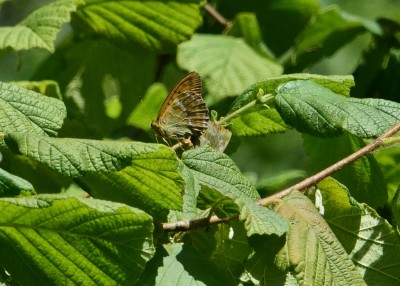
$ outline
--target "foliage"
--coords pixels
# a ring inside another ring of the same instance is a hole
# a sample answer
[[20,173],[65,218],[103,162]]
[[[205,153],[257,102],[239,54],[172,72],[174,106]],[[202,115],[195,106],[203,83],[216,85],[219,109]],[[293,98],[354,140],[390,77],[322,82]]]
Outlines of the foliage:
[[[147,1],[57,0],[39,6],[0,1],[3,19],[0,29],[0,152],[0,248],[1,282],[8,285],[385,285],[399,285],[400,226],[400,201],[398,137],[385,138],[386,150],[376,154],[367,150],[358,161],[304,189],[293,189],[281,196],[279,191],[295,179],[304,178],[309,170],[290,170],[254,180],[240,171],[231,156],[241,141],[293,130],[301,134],[312,172],[317,172],[362,148],[400,121],[399,81],[400,67],[400,23],[386,18],[371,20],[347,13],[335,6],[323,8],[317,0],[229,1]],[[202,76],[204,97],[210,111],[210,120],[231,130],[232,138],[225,155],[207,145],[189,150],[176,149],[157,143],[150,126],[171,86],[184,74],[194,70]],[[352,75],[321,75],[308,73],[314,66],[340,50],[359,35],[369,35],[369,46],[362,51],[362,59]],[[260,155],[268,151],[254,147]],[[18,59],[18,67],[12,65],[12,59]]]

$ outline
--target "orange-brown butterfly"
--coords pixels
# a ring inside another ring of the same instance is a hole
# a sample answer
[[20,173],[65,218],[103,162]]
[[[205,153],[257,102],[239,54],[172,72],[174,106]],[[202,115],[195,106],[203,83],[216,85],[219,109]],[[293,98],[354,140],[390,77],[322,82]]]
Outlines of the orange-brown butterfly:
[[154,131],[166,140],[170,139],[179,141],[185,144],[190,143],[190,136],[199,136],[204,133],[208,126],[209,118],[207,107],[201,95],[201,80],[200,75],[196,72],[191,72],[179,81],[168,95],[163,104],[156,120],[152,121],[151,126]]

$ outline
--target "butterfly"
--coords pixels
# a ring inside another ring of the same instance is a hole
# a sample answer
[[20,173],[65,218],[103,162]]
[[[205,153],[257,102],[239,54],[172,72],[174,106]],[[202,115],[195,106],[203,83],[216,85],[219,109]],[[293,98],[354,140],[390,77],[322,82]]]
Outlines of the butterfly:
[[209,119],[208,110],[201,94],[201,80],[200,75],[196,72],[191,72],[179,81],[169,93],[161,107],[157,119],[152,121],[151,126],[152,129],[165,140],[171,139],[176,140],[185,144],[189,142],[191,137],[194,136],[198,137],[207,130]]

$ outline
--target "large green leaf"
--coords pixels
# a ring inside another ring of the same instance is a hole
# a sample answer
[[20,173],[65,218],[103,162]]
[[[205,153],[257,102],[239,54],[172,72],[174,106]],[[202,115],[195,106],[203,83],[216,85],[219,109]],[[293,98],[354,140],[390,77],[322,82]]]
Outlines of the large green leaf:
[[400,265],[398,257],[400,256],[400,240],[398,234],[390,224],[386,220],[382,218],[372,209],[365,205],[360,205],[349,199],[348,191],[341,185],[332,179],[325,179],[317,185],[321,191],[323,198],[322,202],[325,209],[325,218],[332,230],[340,241],[362,275],[368,285],[396,285],[400,284]]
[[6,144],[12,149],[39,162],[60,173],[80,180],[94,197],[122,202],[145,210],[154,216],[161,215],[170,209],[182,209],[182,197],[183,181],[178,171],[178,162],[175,154],[172,150],[161,145],[132,142],[124,142],[63,138],[53,138],[23,134],[8,134],[5,138]]
[[[361,158],[355,162],[334,173],[332,176],[345,185],[350,190],[350,194],[358,201],[367,203],[372,207],[383,207],[386,202],[388,197],[386,184],[383,173],[373,155],[370,154]],[[310,158],[311,163],[314,172],[320,171],[362,148],[366,145],[364,141],[356,137],[349,134],[344,134],[334,138],[318,138],[306,135],[303,135],[305,149]]]
[[[326,76],[307,74],[292,74],[290,75],[284,75],[267,79],[253,85],[248,88],[236,99],[231,108],[230,113],[235,111],[254,101],[257,101],[261,90],[265,94],[273,94],[278,86],[289,81],[296,80],[305,80],[310,79],[338,93],[349,96],[350,88],[355,84],[351,76]],[[273,109],[261,103],[258,103],[250,109],[241,112],[238,116],[231,121],[232,124],[230,128],[233,134],[240,136],[257,136],[270,134],[285,131],[289,128],[275,109]]]
[[0,83],[0,130],[4,132],[34,133],[41,135],[47,134],[53,136],[57,135],[57,131],[61,128],[63,121],[66,116],[66,110],[62,101],[52,98],[50,98],[29,90],[5,83]]
[[81,5],[77,11],[77,16],[98,34],[110,39],[115,40],[127,44],[131,42],[137,42],[149,49],[160,51],[173,49],[179,43],[189,39],[197,27],[201,24],[202,20],[199,10],[199,1],[184,1],[180,0],[170,1],[147,1],[143,0],[129,1],[117,1],[87,0],[84,5]]
[[330,56],[347,43],[352,40],[361,33],[366,32],[366,28],[364,27],[363,20],[340,13],[338,7],[331,7],[315,16],[307,27],[299,37],[298,37],[291,60],[289,70],[294,69],[300,71],[324,57]]
[[98,140],[67,138],[54,138],[43,136],[37,136],[33,134],[7,133],[4,139],[8,147],[16,153],[24,155],[42,163],[62,174],[75,178],[80,177],[87,173],[110,172],[119,170],[131,164],[133,159],[149,153],[156,153],[161,145],[154,145],[136,142],[125,142]]
[[379,136],[380,135],[400,120],[400,104],[380,99],[366,99],[348,98],[341,96],[326,88],[312,81],[297,80],[285,83],[277,88],[276,107],[284,121],[300,131],[319,136],[333,136],[341,134],[346,131],[359,137],[367,138]]
[[135,282],[139,277],[146,263],[154,254],[152,239],[153,226],[151,217],[143,212],[125,205],[103,201],[63,197],[47,195],[17,199],[0,199],[0,242],[2,253],[0,258],[2,266],[17,280],[23,284],[30,285],[78,285],[118,285]]
[[246,177],[242,175],[239,169],[229,157],[223,153],[218,152],[209,147],[201,147],[203,148],[198,148],[185,152],[182,156],[182,162],[189,168],[200,183],[210,187],[235,200],[242,198],[243,200],[252,199],[258,199],[259,197],[254,187]]
[[262,90],[264,94],[270,94],[275,93],[276,89],[281,85],[287,82],[298,80],[311,80],[331,90],[336,93],[347,96],[351,95],[350,94],[350,90],[354,85],[354,81],[352,76],[328,76],[312,74],[290,74],[270,78],[266,79],[252,85],[240,94],[234,102],[231,107],[230,112],[235,111],[252,101],[257,99],[260,89]]
[[53,2],[38,9],[33,12],[25,19],[13,27],[0,27],[0,49],[10,48],[17,51],[22,50],[28,50],[34,48],[42,48],[54,53],[55,48],[54,43],[57,35],[61,29],[62,25],[70,21],[70,13],[76,10],[75,1],[73,0],[59,0]]
[[285,245],[277,255],[276,262],[279,268],[283,270],[292,270],[297,280],[300,285],[365,285],[359,273],[345,250],[313,204],[303,195],[297,191],[293,191],[281,201],[274,209],[277,213],[286,218],[290,222]]
[[204,79],[205,85],[213,102],[219,101],[226,97],[238,95],[247,87],[254,82],[278,75],[282,73],[282,68],[275,62],[259,55],[253,50],[241,39],[228,36],[196,34],[191,40],[180,45],[178,49],[177,61],[179,66],[187,70],[197,70]]
[[281,235],[287,231],[287,223],[279,216],[268,208],[260,206],[255,204],[255,199],[259,198],[258,194],[247,178],[240,173],[240,171],[231,159],[223,153],[217,152],[208,147],[203,147],[185,152],[182,157],[182,161],[190,170],[199,183],[209,187],[232,199],[237,203],[241,210],[240,219],[244,221],[247,232],[249,236],[255,234],[274,234]]

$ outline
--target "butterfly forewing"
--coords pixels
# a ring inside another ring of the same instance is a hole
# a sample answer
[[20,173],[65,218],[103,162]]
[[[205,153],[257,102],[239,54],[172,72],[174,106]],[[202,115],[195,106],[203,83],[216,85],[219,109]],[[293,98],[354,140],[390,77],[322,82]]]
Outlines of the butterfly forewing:
[[186,76],[174,87],[165,100],[161,108],[156,121],[152,121],[152,128],[160,135],[166,139],[173,139],[177,140],[186,139],[193,135],[200,136],[207,128],[209,119],[207,107],[201,95],[201,80],[199,74],[194,71]]

